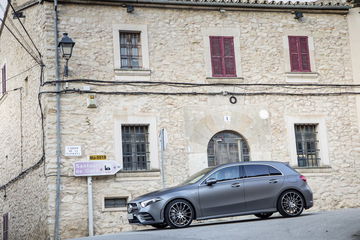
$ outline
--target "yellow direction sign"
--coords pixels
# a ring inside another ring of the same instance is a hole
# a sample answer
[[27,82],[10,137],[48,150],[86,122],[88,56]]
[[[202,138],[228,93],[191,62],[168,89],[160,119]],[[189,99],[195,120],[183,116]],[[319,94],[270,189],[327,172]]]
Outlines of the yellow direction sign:
[[89,158],[89,160],[106,160],[107,158],[107,156],[105,155],[90,155]]

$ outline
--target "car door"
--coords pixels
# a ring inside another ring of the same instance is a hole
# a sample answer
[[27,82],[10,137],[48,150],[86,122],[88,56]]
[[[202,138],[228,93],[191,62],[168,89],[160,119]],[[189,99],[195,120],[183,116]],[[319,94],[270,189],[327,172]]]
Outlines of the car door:
[[284,179],[284,177],[281,172],[273,167],[268,165],[256,164],[252,164],[248,165],[244,165],[245,174],[244,183],[244,190],[246,206],[246,211],[260,210],[271,209],[276,208],[277,197],[281,189]]
[[212,185],[208,185],[204,182],[200,184],[199,189],[199,194],[200,206],[202,214],[202,217],[206,217],[222,215],[227,215],[240,212],[244,210],[244,200],[243,175],[240,171],[241,168],[238,166],[230,166],[218,170],[209,176],[207,179],[214,178],[218,181]]

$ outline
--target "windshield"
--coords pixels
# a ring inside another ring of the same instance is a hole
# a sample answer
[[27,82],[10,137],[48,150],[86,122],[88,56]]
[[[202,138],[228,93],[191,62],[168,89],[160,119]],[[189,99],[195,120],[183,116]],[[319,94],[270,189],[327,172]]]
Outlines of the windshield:
[[188,184],[192,184],[198,181],[199,180],[212,170],[215,168],[213,167],[208,167],[210,168],[206,168],[198,172],[191,176],[186,180],[181,184],[183,185]]

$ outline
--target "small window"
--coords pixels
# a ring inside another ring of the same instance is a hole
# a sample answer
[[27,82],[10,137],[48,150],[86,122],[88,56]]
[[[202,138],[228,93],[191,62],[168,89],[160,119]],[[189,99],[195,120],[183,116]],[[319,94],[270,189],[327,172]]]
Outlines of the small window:
[[104,204],[105,206],[103,207],[108,208],[125,208],[127,205],[127,198],[105,198]]
[[238,166],[232,166],[234,167],[229,167],[221,169],[211,175],[209,178],[214,178],[218,181],[224,181],[236,179],[239,179],[241,175],[240,174],[240,167]]
[[210,51],[211,55],[212,73],[213,77],[236,77],[236,68],[234,48],[234,42],[233,37],[214,36],[210,36]]
[[310,57],[308,43],[308,37],[306,36],[289,36],[288,38],[289,42],[290,62],[291,68],[291,72],[311,72],[310,61]]
[[120,48],[121,64],[121,68],[130,69],[137,69],[142,68],[141,44],[140,32],[120,32]]
[[244,168],[245,168],[246,176],[249,177],[254,177],[269,176],[269,170],[268,166],[264,165],[245,165]]
[[2,81],[2,94],[6,93],[6,84],[7,78],[6,69],[6,65],[4,65],[1,70],[1,74],[2,78],[1,77]]
[[9,213],[7,213],[3,215],[3,240],[8,240],[9,232]]
[[278,175],[282,175],[282,173],[278,170],[270,166],[268,166],[269,172],[271,176]]
[[295,133],[296,145],[298,165],[300,167],[315,167],[319,166],[319,162],[320,160],[319,156],[319,152],[317,148],[318,143],[317,138],[317,124],[295,124]]
[[132,171],[143,170],[148,170],[150,165],[149,158],[149,150],[148,129],[148,125],[122,125],[122,140],[123,162],[123,169]]

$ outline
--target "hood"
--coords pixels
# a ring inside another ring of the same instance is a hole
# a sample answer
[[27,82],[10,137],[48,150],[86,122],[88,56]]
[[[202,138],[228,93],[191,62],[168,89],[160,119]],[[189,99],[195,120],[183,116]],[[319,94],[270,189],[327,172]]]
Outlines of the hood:
[[140,196],[131,201],[132,202],[142,201],[150,199],[156,197],[161,197],[165,195],[176,191],[180,191],[189,187],[189,185],[179,185],[181,186],[177,186],[163,189],[156,191],[151,192]]

